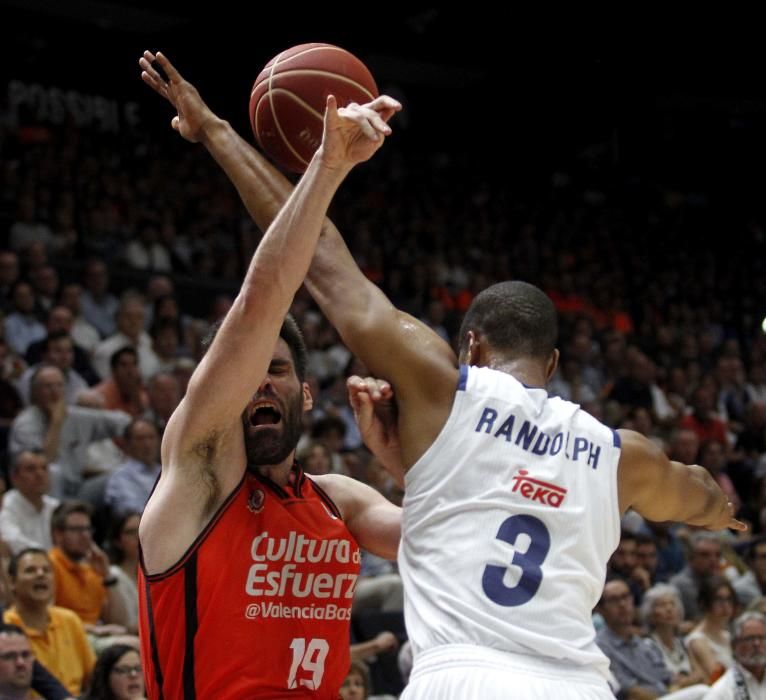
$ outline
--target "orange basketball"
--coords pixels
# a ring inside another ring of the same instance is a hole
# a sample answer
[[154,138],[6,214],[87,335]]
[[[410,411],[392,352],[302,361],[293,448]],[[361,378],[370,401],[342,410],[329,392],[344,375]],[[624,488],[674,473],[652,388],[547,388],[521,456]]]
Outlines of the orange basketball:
[[258,144],[281,167],[294,172],[303,172],[321,142],[326,99],[329,94],[335,95],[339,107],[355,102],[366,103],[378,96],[377,86],[370,72],[362,62],[350,53],[336,46],[320,43],[310,43],[296,46],[280,53],[267,64],[255,80],[250,98],[249,111],[251,125]]

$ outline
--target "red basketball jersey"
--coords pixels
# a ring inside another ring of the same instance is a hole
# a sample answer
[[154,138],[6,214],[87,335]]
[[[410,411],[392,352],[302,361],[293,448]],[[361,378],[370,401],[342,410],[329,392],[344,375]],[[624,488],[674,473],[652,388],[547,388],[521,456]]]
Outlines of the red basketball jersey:
[[315,698],[335,700],[349,667],[349,624],[354,587],[359,571],[360,551],[331,499],[296,466],[293,484],[285,487],[248,473],[178,564],[163,574],[148,576],[141,566],[139,586],[141,653],[149,698],[166,700],[270,698]]

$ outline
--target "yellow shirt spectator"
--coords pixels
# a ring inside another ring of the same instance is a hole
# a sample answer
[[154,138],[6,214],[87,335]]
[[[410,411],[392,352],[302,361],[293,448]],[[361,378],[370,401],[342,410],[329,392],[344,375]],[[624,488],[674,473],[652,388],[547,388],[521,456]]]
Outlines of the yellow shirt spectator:
[[27,636],[36,659],[46,667],[67,689],[75,697],[81,693],[84,680],[92,673],[96,660],[95,654],[89,644],[80,618],[72,611],[51,605],[48,609],[49,621],[44,631],[26,626],[14,606],[5,611],[3,617],[5,623],[18,625]]

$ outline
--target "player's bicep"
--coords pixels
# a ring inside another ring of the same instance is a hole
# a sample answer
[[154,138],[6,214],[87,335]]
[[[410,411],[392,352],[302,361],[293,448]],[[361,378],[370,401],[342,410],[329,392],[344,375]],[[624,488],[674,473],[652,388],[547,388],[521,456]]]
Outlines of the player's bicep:
[[671,462],[661,449],[642,435],[633,431],[619,430],[622,447],[618,476],[620,509],[623,513],[630,507],[646,518],[658,521],[673,519],[680,510],[684,496],[685,466]]

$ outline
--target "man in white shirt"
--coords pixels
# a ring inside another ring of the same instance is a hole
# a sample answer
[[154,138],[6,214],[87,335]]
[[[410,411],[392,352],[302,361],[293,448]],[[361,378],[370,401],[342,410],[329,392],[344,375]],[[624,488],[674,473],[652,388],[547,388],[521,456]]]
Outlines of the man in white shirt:
[[26,548],[38,548],[46,550],[52,548],[51,525],[51,515],[60,502],[47,494],[50,487],[50,478],[48,464],[44,456],[36,452],[25,450],[17,455],[11,466],[10,476],[13,487],[5,496],[0,514],[0,538],[8,544],[14,554]]
[[746,612],[733,623],[733,648],[735,663],[713,686],[703,700],[766,700],[766,617],[759,612]]

